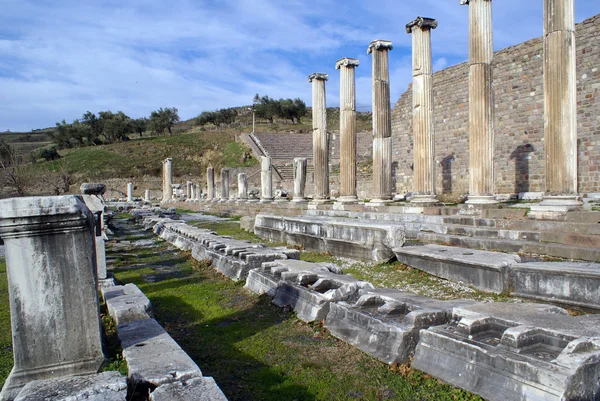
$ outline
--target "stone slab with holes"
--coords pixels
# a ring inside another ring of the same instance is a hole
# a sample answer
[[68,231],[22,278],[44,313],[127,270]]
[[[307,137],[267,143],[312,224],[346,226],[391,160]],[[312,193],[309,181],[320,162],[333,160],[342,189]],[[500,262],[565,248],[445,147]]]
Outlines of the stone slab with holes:
[[371,289],[360,291],[360,298],[355,302],[332,302],[324,325],[336,337],[345,341],[378,359],[386,363],[409,363],[419,339],[419,331],[431,326],[440,325],[448,323],[452,314],[452,308],[458,305],[467,305],[475,303],[467,300],[453,301],[442,301],[392,289]]
[[597,400],[600,396],[600,315],[569,316],[564,309],[549,305],[489,303],[457,307],[453,311],[452,321],[445,325],[431,327],[421,332],[412,366],[453,385],[478,394],[491,401],[522,400],[554,400],[558,401]]

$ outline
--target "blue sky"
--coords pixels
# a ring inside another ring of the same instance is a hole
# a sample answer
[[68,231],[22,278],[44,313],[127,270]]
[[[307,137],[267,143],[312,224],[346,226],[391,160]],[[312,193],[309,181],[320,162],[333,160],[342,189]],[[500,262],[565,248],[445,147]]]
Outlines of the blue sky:
[[[404,25],[419,15],[438,19],[439,26],[432,34],[433,60],[436,71],[468,59],[468,6],[459,6],[459,0],[318,0],[224,0],[220,1],[184,0],[97,1],[89,0],[0,0],[0,130],[24,131],[51,126],[63,119],[70,121],[80,117],[85,111],[120,110],[132,117],[141,117],[160,107],[177,107],[183,119],[191,118],[206,110],[250,104],[255,93],[277,97],[300,97],[309,104],[311,87],[306,78],[313,72],[328,72],[327,106],[337,106],[339,98],[339,72],[335,70],[335,61],[342,57],[357,57],[362,64],[357,68],[357,103],[360,111],[371,109],[371,58],[365,52],[370,41],[376,39],[392,40],[395,49],[390,53],[390,80],[393,105],[411,80],[411,38],[405,31]],[[494,46],[498,50],[542,35],[543,0],[494,0]],[[580,22],[600,12],[600,0],[576,0],[576,21]]]

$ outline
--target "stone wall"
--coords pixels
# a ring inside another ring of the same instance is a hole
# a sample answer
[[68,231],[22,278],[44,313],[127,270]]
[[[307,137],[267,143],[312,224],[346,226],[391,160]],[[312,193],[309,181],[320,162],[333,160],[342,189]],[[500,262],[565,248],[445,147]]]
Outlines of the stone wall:
[[[494,67],[495,115],[495,193],[544,192],[543,105],[543,46],[541,37],[495,53]],[[469,113],[468,94],[468,63],[463,63],[438,72],[434,76],[436,190],[441,199],[450,199],[468,193],[468,169],[469,161],[468,122]],[[600,14],[577,25],[578,146],[579,152],[578,180],[580,193],[600,192]],[[393,109],[392,120],[396,188],[399,193],[412,192],[413,162],[412,114],[412,90],[410,86],[400,98]]]

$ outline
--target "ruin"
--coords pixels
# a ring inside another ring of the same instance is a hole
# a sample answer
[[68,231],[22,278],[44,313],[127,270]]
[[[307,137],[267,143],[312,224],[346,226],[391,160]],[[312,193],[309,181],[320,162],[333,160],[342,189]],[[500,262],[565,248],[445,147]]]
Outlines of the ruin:
[[312,93],[313,135],[313,151],[314,183],[315,189],[312,202],[321,204],[330,202],[329,177],[329,139],[327,131],[327,120],[325,83],[328,79],[328,74],[314,73],[308,77],[309,82],[312,83]]

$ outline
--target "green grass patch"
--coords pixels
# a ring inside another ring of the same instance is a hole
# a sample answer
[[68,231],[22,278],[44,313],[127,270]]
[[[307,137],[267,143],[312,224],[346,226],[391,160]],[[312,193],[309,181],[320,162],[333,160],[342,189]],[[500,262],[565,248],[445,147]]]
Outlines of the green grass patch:
[[239,221],[234,221],[229,220],[225,221],[195,221],[194,224],[188,223],[196,227],[211,230],[222,236],[230,236],[235,239],[249,241],[255,243],[265,243],[262,239],[251,232],[246,231],[240,228]]
[[0,388],[3,386],[13,366],[12,341],[9,303],[8,288],[8,284],[6,270],[6,263],[4,258],[0,258]]

